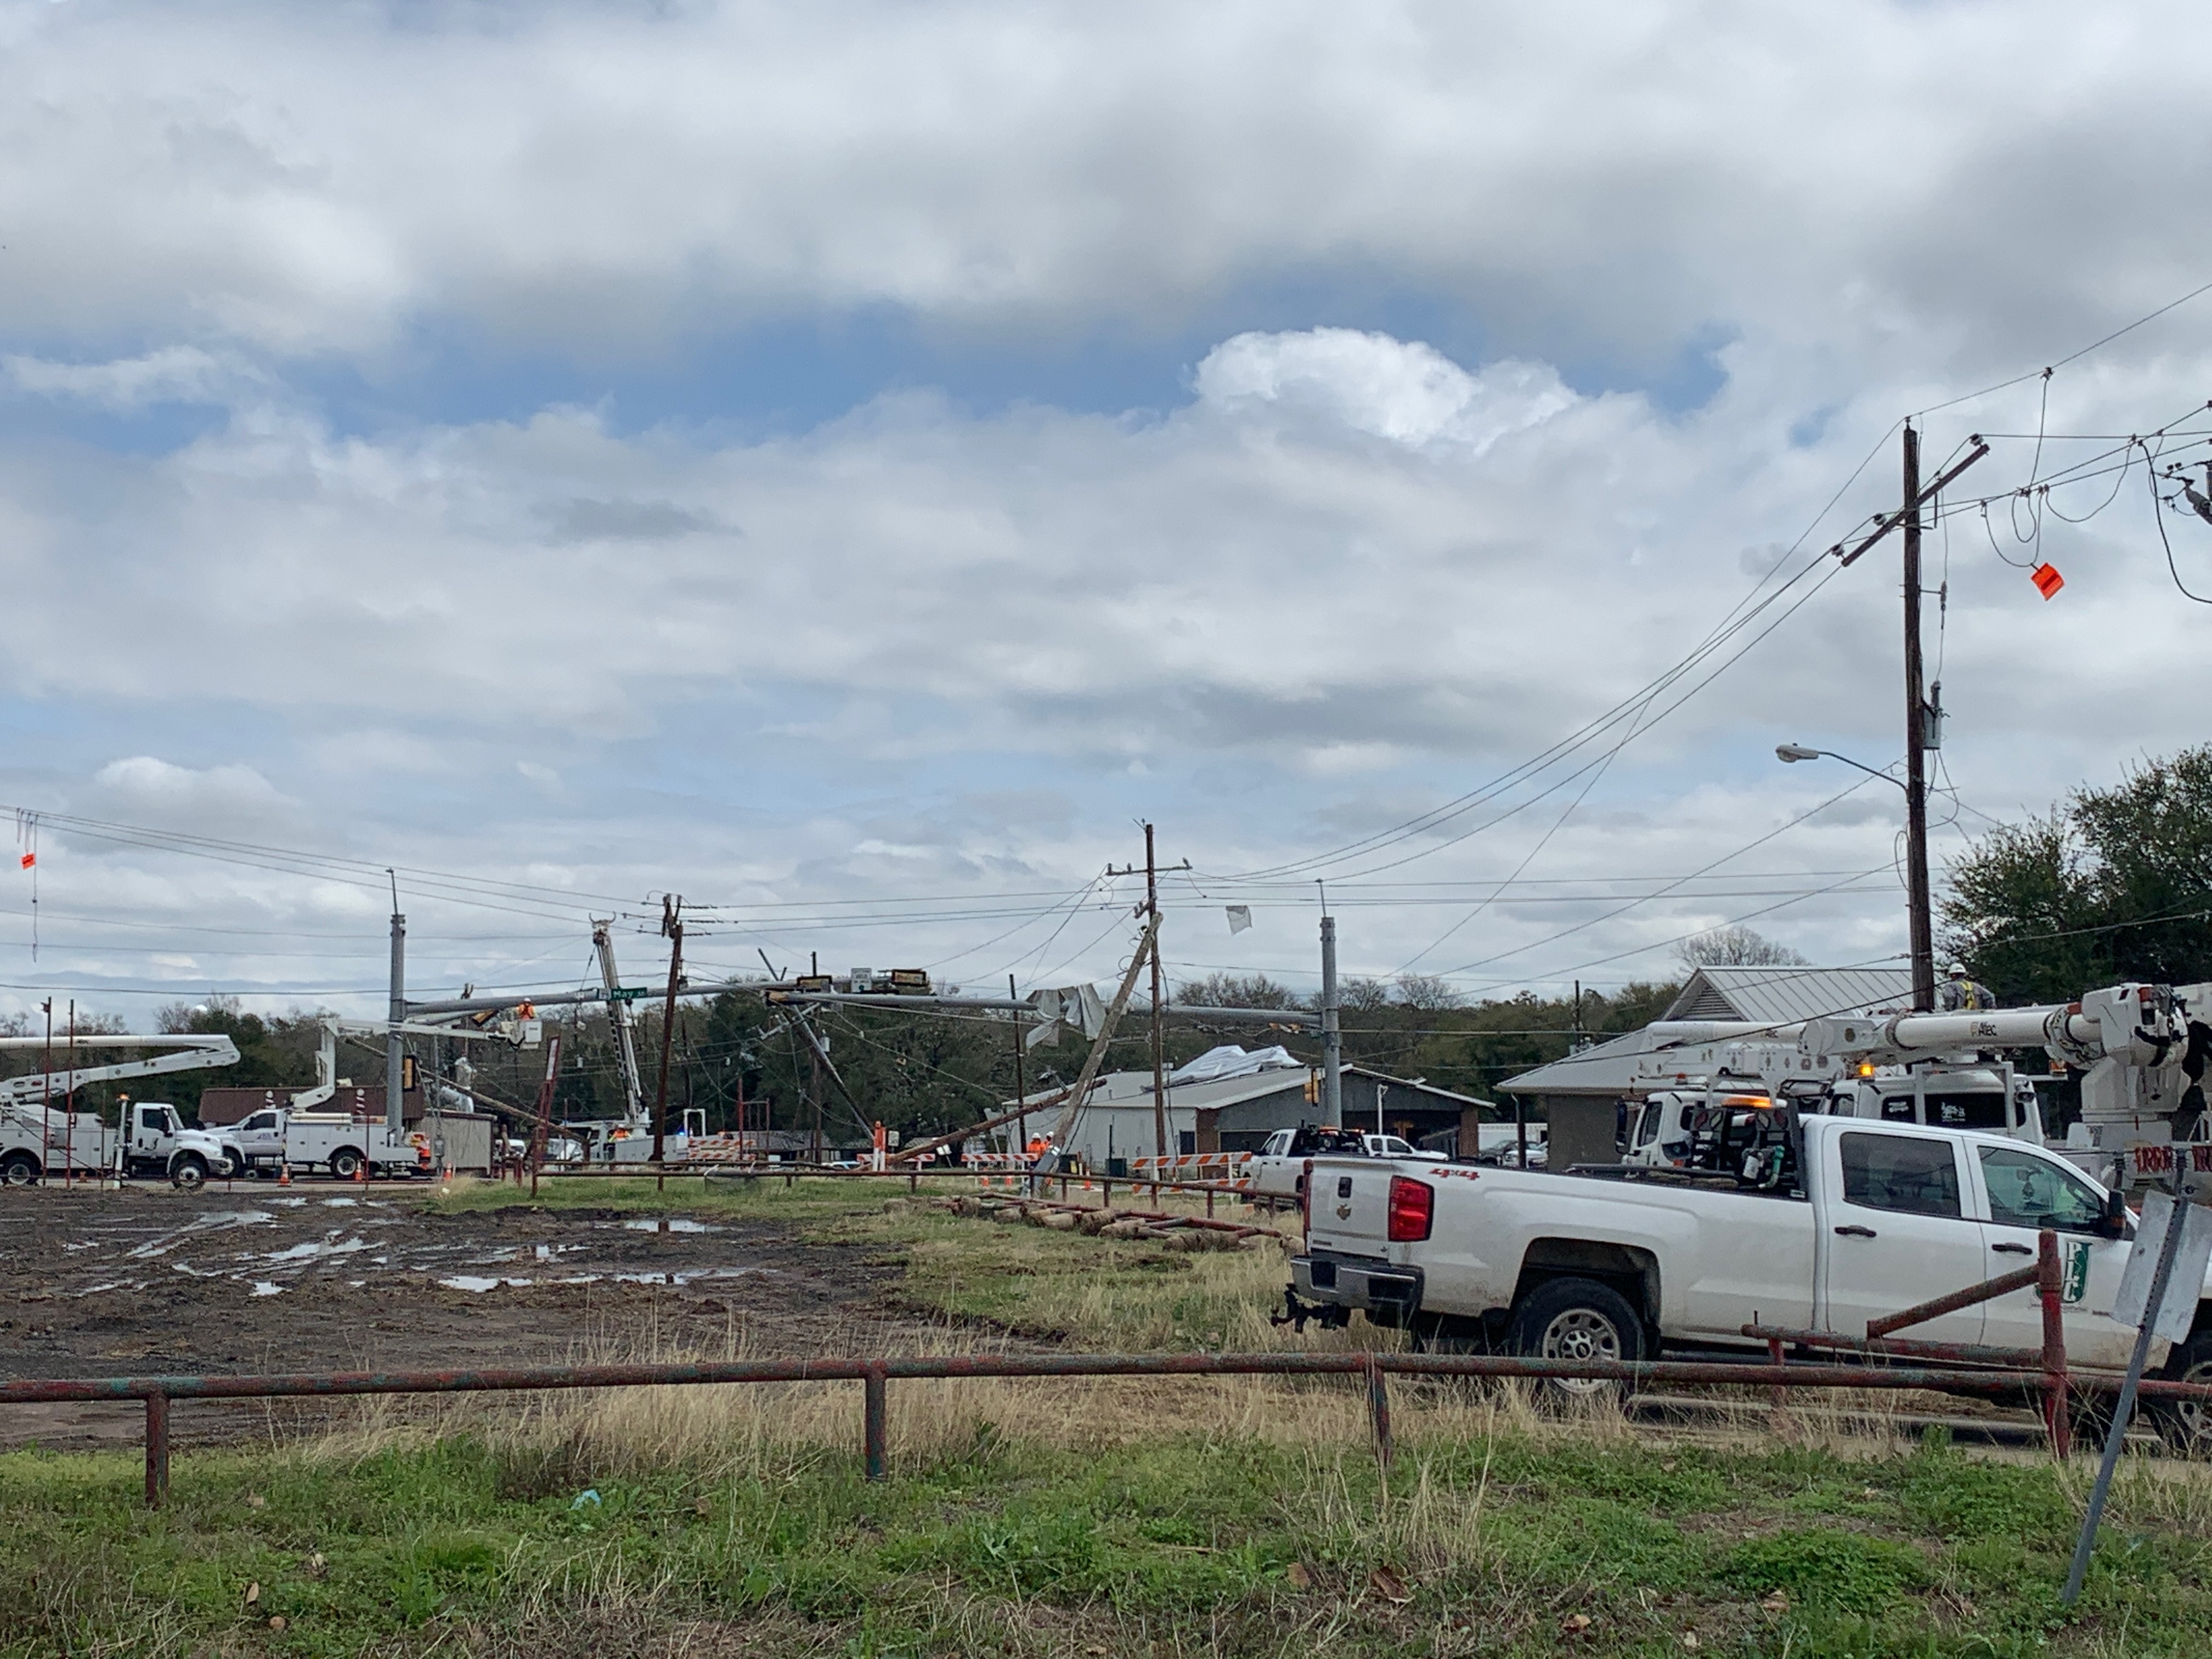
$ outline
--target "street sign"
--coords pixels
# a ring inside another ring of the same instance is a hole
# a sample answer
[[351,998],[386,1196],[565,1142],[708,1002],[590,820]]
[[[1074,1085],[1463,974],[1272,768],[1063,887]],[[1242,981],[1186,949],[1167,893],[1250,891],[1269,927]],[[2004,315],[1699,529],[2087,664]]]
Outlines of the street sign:
[[612,988],[606,992],[606,1000],[611,1002],[632,1002],[645,1000],[655,994],[651,988]]
[[[2185,1340],[2192,1329],[2202,1294],[2208,1262],[2212,1262],[2212,1211],[2191,1202],[2183,1206],[2185,1218],[2179,1249],[2153,1331],[2173,1341]],[[2145,1194],[2141,1221],[2115,1299],[2112,1316],[2122,1324],[2140,1328],[2145,1322],[2151,1285],[2174,1202],[2168,1194],[2154,1190]]]

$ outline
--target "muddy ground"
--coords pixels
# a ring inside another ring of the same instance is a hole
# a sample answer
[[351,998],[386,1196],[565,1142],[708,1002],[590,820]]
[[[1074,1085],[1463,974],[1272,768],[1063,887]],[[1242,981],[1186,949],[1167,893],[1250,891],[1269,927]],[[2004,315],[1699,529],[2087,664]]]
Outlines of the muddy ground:
[[[878,1352],[911,1344],[925,1328],[892,1305],[900,1264],[862,1248],[805,1243],[787,1223],[641,1218],[611,1211],[508,1209],[441,1214],[424,1194],[379,1184],[348,1195],[327,1185],[243,1186],[185,1194],[160,1186],[105,1193],[41,1187],[0,1193],[0,1377],[430,1369],[667,1357],[681,1352],[785,1355]],[[0,1446],[138,1443],[143,1413],[135,1406],[0,1407]],[[351,1408],[312,1402],[190,1401],[174,1407],[172,1433],[187,1445],[265,1435],[270,1428]]]

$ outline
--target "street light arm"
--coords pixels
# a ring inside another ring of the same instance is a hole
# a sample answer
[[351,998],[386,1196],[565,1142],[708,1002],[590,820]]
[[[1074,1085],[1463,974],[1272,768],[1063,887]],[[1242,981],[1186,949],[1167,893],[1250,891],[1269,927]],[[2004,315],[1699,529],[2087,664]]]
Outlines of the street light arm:
[[1838,752],[1816,750],[1796,744],[1786,744],[1776,746],[1777,757],[1786,763],[1820,758],[1833,758],[1909,792],[1909,785],[1883,770],[1878,770]]

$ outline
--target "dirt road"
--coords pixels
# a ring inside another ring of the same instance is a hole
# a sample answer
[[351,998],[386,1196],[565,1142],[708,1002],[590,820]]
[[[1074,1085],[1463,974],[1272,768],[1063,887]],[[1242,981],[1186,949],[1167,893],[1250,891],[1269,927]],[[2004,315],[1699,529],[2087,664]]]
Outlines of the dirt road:
[[[923,1328],[887,1304],[901,1269],[854,1248],[805,1243],[782,1223],[642,1218],[615,1212],[514,1208],[441,1214],[428,1194],[380,1185],[350,1195],[321,1184],[281,1190],[258,1186],[185,1194],[158,1187],[107,1193],[45,1188],[0,1193],[0,1377],[459,1367],[635,1358],[684,1351],[772,1354],[879,1352],[913,1339]],[[0,1407],[0,1446],[137,1442],[142,1425],[135,1407]],[[263,1402],[197,1402],[177,1408],[176,1432],[189,1443],[263,1431],[271,1418]]]

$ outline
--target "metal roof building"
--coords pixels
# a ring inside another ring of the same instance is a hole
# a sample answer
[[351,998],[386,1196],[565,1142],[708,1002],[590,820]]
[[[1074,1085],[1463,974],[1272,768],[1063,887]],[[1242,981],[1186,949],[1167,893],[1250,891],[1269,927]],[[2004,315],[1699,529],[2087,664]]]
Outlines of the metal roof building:
[[1910,1009],[1912,987],[1910,967],[1814,968],[1771,966],[1714,966],[1695,969],[1661,1018],[1665,1021],[1707,1020],[1793,1023],[1825,1016]]

